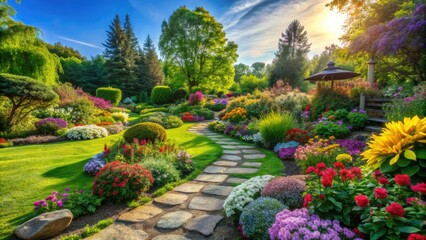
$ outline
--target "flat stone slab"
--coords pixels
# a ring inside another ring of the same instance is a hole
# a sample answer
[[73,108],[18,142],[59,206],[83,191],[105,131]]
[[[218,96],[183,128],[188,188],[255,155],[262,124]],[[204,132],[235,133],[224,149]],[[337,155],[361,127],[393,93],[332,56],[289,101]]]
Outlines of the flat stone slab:
[[210,197],[197,196],[193,198],[189,204],[188,208],[191,209],[209,211],[215,211],[222,210],[223,208],[224,200],[211,197]]
[[224,141],[223,140],[216,142],[217,144],[224,145],[239,145],[240,143],[228,141]]
[[222,154],[221,159],[233,161],[240,161],[242,158],[240,156],[232,155],[223,155]]
[[223,218],[222,216],[218,215],[204,215],[193,219],[185,225],[185,229],[198,232],[206,236],[210,235],[214,230],[216,226]]
[[238,147],[235,145],[222,145],[220,146],[224,149],[234,149]]
[[167,193],[157,198],[153,198],[155,202],[164,204],[169,205],[178,205],[184,203],[188,198],[188,196],[184,194],[174,193]]
[[186,193],[196,193],[200,191],[200,190],[205,186],[201,184],[189,183],[185,183],[178,186],[173,189],[174,191]]
[[249,167],[260,167],[262,163],[258,162],[246,162],[242,164],[242,166]]
[[236,148],[241,149],[255,149],[255,147],[251,146],[241,145],[237,145],[239,146],[235,146]]
[[95,234],[88,238],[85,239],[90,240],[103,240],[107,239],[112,240],[126,239],[127,240],[144,240],[148,238],[149,234],[148,234],[142,230],[135,230],[131,228],[124,225],[118,224],[114,224]]
[[137,223],[142,222],[159,214],[162,213],[162,209],[159,208],[151,205],[142,205],[128,212],[121,215],[118,219],[120,221],[130,222]]
[[159,235],[155,237],[151,240],[192,240],[181,235]]
[[265,157],[266,155],[262,153],[260,154],[251,154],[243,155],[244,158],[247,159],[251,160],[256,159],[266,158]]
[[232,167],[237,166],[238,163],[234,161],[217,161],[212,164],[214,165],[228,167]]
[[241,154],[241,151],[239,150],[224,150],[223,153],[226,154]]
[[207,185],[202,191],[203,193],[215,195],[222,196],[227,196],[232,192],[233,188],[233,187],[228,186],[214,185]]
[[190,212],[184,211],[177,211],[175,212],[171,212],[164,215],[160,218],[156,225],[157,227],[165,229],[173,229],[178,228],[185,224],[191,217],[192,219],[192,215]]
[[226,182],[227,183],[240,184],[245,182],[249,179],[239,178],[231,177],[227,179]]
[[227,168],[218,166],[209,166],[203,170],[203,172],[208,173],[223,173],[225,172]]
[[194,180],[198,181],[207,182],[211,182],[220,183],[224,181],[228,176],[229,175],[219,174],[199,174]]
[[252,168],[228,168],[225,172],[225,173],[232,174],[249,174],[254,173],[258,171],[258,169]]
[[243,148],[242,153],[257,154],[261,154],[261,152],[255,149],[244,149]]

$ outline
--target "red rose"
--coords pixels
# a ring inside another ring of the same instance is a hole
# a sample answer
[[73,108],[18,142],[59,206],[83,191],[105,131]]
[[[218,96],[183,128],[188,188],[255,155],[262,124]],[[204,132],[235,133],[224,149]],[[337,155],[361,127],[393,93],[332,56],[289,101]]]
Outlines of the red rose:
[[306,194],[304,198],[304,202],[303,206],[306,208],[313,199],[311,194]]
[[339,169],[344,168],[344,164],[341,162],[335,162],[334,165],[335,168]]
[[403,217],[405,213],[405,211],[401,205],[398,203],[394,202],[390,204],[390,205],[386,207],[386,211],[393,216],[396,216]]
[[387,198],[388,194],[387,195],[387,190],[383,188],[376,188],[375,190],[374,188],[374,193],[376,198],[380,199],[384,199]]
[[399,185],[402,186],[407,186],[411,184],[411,180],[409,176],[406,174],[396,174],[395,178],[395,182]]
[[306,171],[307,175],[308,174],[315,172],[316,172],[316,171],[315,167],[311,166],[309,166]]
[[413,233],[408,236],[408,240],[426,240],[426,236],[415,233]]
[[317,164],[316,167],[317,169],[321,170],[326,168],[326,164],[323,162],[321,162]]
[[385,185],[389,183],[389,180],[385,177],[380,177],[378,180],[379,183],[383,185]]
[[384,175],[379,171],[381,170],[375,170],[373,174],[374,178],[377,179],[378,179]]
[[330,175],[324,175],[321,180],[321,184],[325,187],[331,187],[332,185],[333,177]]
[[355,200],[356,204],[360,207],[367,207],[369,204],[369,198],[368,200],[367,196],[363,195],[357,195],[355,198]]
[[319,197],[320,200],[324,200],[325,199],[325,195],[324,194],[320,194]]
[[422,182],[412,186],[411,187],[412,190],[419,193],[423,195],[426,195],[426,183]]

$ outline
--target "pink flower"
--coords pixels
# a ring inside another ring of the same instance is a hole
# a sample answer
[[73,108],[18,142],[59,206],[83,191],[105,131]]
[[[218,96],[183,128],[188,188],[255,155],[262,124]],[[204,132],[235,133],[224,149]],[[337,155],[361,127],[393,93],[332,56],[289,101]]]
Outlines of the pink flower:
[[412,190],[419,193],[423,195],[426,195],[426,183],[422,182],[412,186],[411,187]]

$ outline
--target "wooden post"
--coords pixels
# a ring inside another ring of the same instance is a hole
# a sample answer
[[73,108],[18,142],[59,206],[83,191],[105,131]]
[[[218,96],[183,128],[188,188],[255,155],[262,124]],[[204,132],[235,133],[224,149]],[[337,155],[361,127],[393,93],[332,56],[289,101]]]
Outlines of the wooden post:
[[360,99],[359,110],[365,110],[365,93],[362,92],[360,96]]

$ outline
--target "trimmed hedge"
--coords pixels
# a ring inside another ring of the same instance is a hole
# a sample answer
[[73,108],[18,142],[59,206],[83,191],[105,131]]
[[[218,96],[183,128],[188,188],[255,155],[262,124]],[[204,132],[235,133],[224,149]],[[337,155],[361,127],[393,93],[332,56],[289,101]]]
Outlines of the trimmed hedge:
[[178,88],[175,92],[174,90],[173,97],[173,101],[178,101],[178,100],[186,98],[186,97],[188,94],[186,90],[181,88],[179,90]]
[[141,140],[149,140],[153,142],[156,141],[164,141],[167,139],[167,135],[166,131],[164,127],[156,123],[148,122],[144,122],[135,125],[126,130],[126,131],[123,136],[124,139],[129,143],[133,142],[134,137],[135,138]]
[[107,87],[101,87],[96,90],[96,96],[104,99],[110,101],[110,103],[114,106],[118,106],[122,98],[122,94],[121,90],[117,88]]
[[170,87],[166,86],[157,86],[153,88],[151,94],[151,99],[154,104],[162,104],[169,103],[172,95],[172,91],[171,91]]

